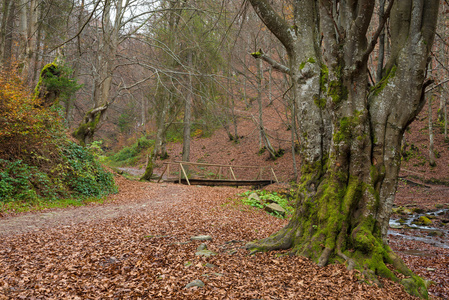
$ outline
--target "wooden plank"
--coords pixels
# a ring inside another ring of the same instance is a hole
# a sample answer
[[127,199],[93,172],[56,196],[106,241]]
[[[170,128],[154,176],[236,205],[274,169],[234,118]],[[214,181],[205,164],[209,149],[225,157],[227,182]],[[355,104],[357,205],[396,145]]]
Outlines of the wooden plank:
[[[218,180],[198,179],[194,178],[190,178],[189,181],[190,185],[194,185],[217,186],[265,186],[273,183],[273,181],[271,180],[224,180],[226,179]],[[170,182],[179,183],[177,179],[169,179],[165,181]],[[187,184],[187,179],[186,181],[184,178],[180,180],[182,184]]]
[[160,177],[157,182],[158,184],[162,178],[162,177],[168,168],[169,166],[168,164],[166,167],[160,176]]
[[275,173],[273,169],[274,168],[270,168],[276,182],[276,183],[280,183],[279,182]]
[[[263,175],[264,170],[266,166],[246,166],[224,165],[217,164],[197,163],[185,162],[179,161],[174,162],[164,162],[166,168],[162,174],[158,182],[162,179],[162,175],[167,172],[167,177],[166,182],[171,182],[186,183],[189,185],[195,184],[212,185],[244,186],[253,185],[264,186],[273,183],[273,176],[276,182],[279,182],[274,172],[273,168],[270,168],[272,174],[271,179],[267,180],[261,179]],[[218,167],[218,171],[215,175],[214,179],[206,179],[188,178],[186,170],[183,166],[185,165],[213,166]],[[233,168],[259,168],[256,178],[252,180],[237,180]],[[170,165],[179,165],[179,178],[170,179]],[[230,172],[232,176],[233,180],[227,179],[221,179],[223,174],[223,167],[229,168]],[[185,179],[181,178],[184,174]]]
[[170,164],[177,164],[181,163],[185,165],[193,165],[210,166],[222,167],[247,168],[260,168],[260,166],[247,166],[229,165],[214,164],[202,163],[197,163],[180,161],[177,161],[173,162],[164,162],[165,165],[165,163]]
[[260,179],[258,178],[262,176],[262,171],[263,167],[259,167],[259,171],[255,179],[256,180]]
[[232,167],[229,167],[231,173],[234,180],[237,180],[235,175],[232,169]]
[[180,167],[182,171],[184,174],[186,180],[189,186],[191,185],[188,178],[187,174],[182,164],[180,162]]

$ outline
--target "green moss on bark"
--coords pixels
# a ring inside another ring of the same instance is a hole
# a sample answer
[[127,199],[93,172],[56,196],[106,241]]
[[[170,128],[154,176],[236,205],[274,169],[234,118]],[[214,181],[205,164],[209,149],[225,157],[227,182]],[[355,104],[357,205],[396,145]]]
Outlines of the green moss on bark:
[[[385,264],[392,264],[396,269],[410,278],[403,283],[409,293],[417,296],[427,298],[427,293],[423,280],[413,274],[382,240],[380,226],[373,215],[358,214],[355,218],[354,213],[359,206],[363,198],[375,198],[375,201],[367,201],[368,211],[377,211],[379,197],[372,183],[368,183],[361,180],[357,177],[348,175],[337,168],[329,168],[323,177],[322,169],[328,163],[317,163],[302,167],[301,184],[299,188],[297,210],[288,226],[288,230],[282,230],[269,238],[254,242],[253,246],[249,246],[253,252],[277,249],[285,249],[285,245],[291,245],[292,253],[308,257],[320,265],[328,263],[346,263],[348,267],[360,270],[367,282],[379,283],[378,276],[390,279],[396,282],[401,282],[395,274]],[[370,167],[371,179],[378,177],[375,165]],[[318,185],[314,193],[311,184]],[[317,177],[318,173],[322,174]]]
[[337,80],[329,81],[329,85],[327,93],[332,99],[332,102],[337,105],[343,101],[347,100],[348,96],[348,91],[341,81]]
[[300,70],[303,70],[306,64],[309,63],[313,64],[316,63],[316,59],[313,57],[311,57],[305,61],[302,62],[299,67]]
[[396,71],[397,67],[395,66],[393,66],[387,73],[376,85],[371,88],[370,93],[375,96],[378,96],[383,90],[392,78],[396,77],[395,76]]
[[317,96],[314,97],[314,102],[317,107],[321,109],[325,109],[326,105],[326,99],[324,98],[320,98]]
[[334,134],[334,142],[337,144],[343,141],[350,142],[353,138],[353,134],[354,128],[360,124],[360,120],[361,112],[356,111],[354,115],[355,116],[341,118],[338,124],[338,128]]
[[84,147],[86,143],[86,138],[89,136],[93,136],[93,135],[96,130],[101,118],[101,112],[97,112],[94,117],[92,121],[88,121],[90,120],[89,114],[90,115],[93,109],[91,109],[91,110],[87,112],[85,117],[84,119],[84,123],[80,124],[80,125],[72,134],[72,136],[76,138],[80,143]]
[[326,91],[327,89],[328,80],[329,76],[329,72],[328,68],[324,63],[321,68],[320,81],[320,87],[322,91]]
[[145,171],[144,175],[139,179],[142,181],[150,181],[153,175],[154,166],[154,162],[153,157],[154,157],[153,153],[153,149],[150,149],[149,152],[150,153],[148,156],[148,162]]

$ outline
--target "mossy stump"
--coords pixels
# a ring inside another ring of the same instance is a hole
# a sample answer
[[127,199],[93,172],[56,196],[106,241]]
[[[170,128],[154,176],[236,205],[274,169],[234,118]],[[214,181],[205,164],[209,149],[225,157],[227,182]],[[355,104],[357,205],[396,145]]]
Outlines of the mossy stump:
[[148,159],[147,165],[145,171],[145,172],[141,178],[140,177],[140,181],[150,181],[153,175],[154,165],[154,158],[153,160],[154,155],[152,154],[153,152],[152,150],[150,155],[149,153],[147,160]]

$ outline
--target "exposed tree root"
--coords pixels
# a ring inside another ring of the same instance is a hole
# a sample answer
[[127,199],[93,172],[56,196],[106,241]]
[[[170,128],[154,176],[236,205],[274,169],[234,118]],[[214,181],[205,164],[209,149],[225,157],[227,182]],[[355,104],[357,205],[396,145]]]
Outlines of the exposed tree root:
[[[323,267],[329,263],[340,262],[344,261],[348,270],[356,269],[360,271],[364,280],[371,283],[381,285],[378,276],[387,278],[402,284],[409,294],[422,298],[428,298],[426,283],[423,279],[413,273],[405,264],[400,257],[393,252],[388,245],[383,244],[380,239],[376,239],[376,242],[369,251],[360,250],[354,245],[352,250],[345,249],[344,245],[348,245],[355,242],[345,239],[346,226],[343,226],[342,230],[338,235],[335,248],[329,247],[323,247],[323,238],[315,236],[301,239],[303,230],[298,229],[302,226],[292,220],[289,224],[278,232],[267,238],[249,243],[245,246],[250,251],[250,255],[259,252],[292,249],[289,254],[301,255],[314,260],[319,266]],[[395,270],[408,277],[401,280],[392,272],[387,268],[386,264],[392,264]],[[317,253],[313,251],[322,251]]]
[[246,249],[250,250],[250,255],[254,254],[258,252],[265,252],[275,250],[283,250],[291,248],[293,242],[292,233],[294,232],[291,227],[287,226],[278,232],[267,238],[249,243],[246,245]]

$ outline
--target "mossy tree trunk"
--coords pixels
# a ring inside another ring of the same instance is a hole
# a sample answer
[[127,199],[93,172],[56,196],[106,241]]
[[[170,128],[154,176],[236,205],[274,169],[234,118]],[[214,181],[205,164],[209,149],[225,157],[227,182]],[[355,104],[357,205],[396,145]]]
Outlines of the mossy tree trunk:
[[[422,279],[414,275],[388,245],[387,237],[388,223],[395,195],[401,159],[400,155],[401,143],[404,131],[423,107],[427,59],[432,46],[439,4],[439,0],[421,1],[401,1],[389,2],[385,12],[385,19],[391,15],[389,22],[392,44],[391,53],[386,62],[382,79],[372,87],[369,81],[368,59],[383,28],[384,22],[376,28],[372,40],[368,41],[368,31],[376,5],[374,1],[339,1],[337,5],[331,0],[314,1],[298,0],[294,2],[293,24],[289,24],[277,14],[266,0],[249,0],[261,19],[287,49],[290,65],[276,68],[291,75],[299,120],[298,129],[301,135],[301,155],[302,159],[300,187],[295,213],[287,226],[268,238],[250,243],[246,247],[254,252],[289,248],[293,253],[309,257],[322,266],[335,262],[343,262],[350,268],[359,269],[370,280],[377,281],[378,275],[400,281],[385,265],[390,264],[408,277],[401,281],[409,292],[418,296],[427,297],[427,291]],[[263,59],[274,66],[272,60],[261,54]]]
[[100,125],[100,121],[101,121],[108,107],[109,103],[107,103],[102,106],[91,110],[86,113],[82,121],[79,126],[72,134],[80,143],[82,146],[86,146],[92,142],[95,133],[98,129]]
[[153,152],[154,148],[148,151],[147,162],[145,172],[141,178],[139,179],[142,181],[151,181],[151,179],[153,175],[154,165],[155,161],[155,157]]

